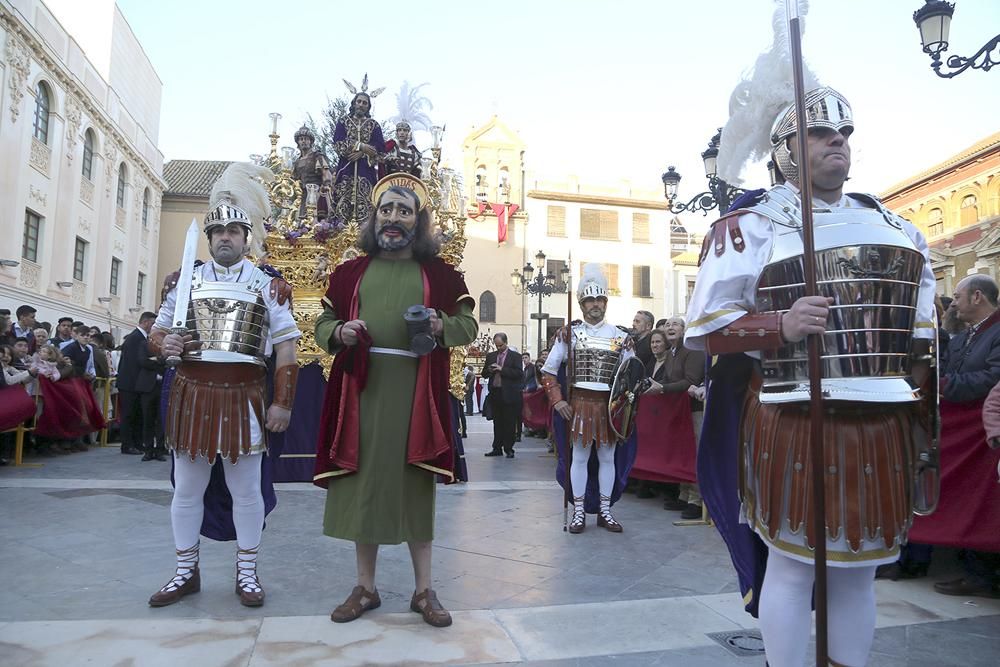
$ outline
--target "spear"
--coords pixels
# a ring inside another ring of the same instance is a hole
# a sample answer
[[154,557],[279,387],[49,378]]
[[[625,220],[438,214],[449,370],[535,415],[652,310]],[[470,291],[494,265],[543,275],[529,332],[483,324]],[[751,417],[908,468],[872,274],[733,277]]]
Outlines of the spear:
[[[816,667],[828,667],[826,542],[822,387],[821,382],[822,371],[820,346],[822,333],[807,337],[810,409],[811,470],[813,502],[814,566],[815,570],[814,593],[816,620]],[[801,199],[803,254],[803,269],[805,284],[805,295],[818,295],[815,260],[815,251],[812,206],[812,187],[808,156],[805,98],[800,20],[797,0],[786,0],[795,92],[795,114],[799,183]]]
[[[573,295],[572,282],[572,256],[571,251],[568,256],[567,263],[569,270],[566,281],[567,303],[566,335],[567,357],[566,384],[566,395],[565,400],[571,405],[573,370],[573,347],[572,314]],[[566,421],[564,430],[565,436],[564,477],[564,523],[563,528],[564,532],[568,530],[568,509],[572,495],[570,472],[570,467],[572,460],[572,435],[571,431],[572,419]]]

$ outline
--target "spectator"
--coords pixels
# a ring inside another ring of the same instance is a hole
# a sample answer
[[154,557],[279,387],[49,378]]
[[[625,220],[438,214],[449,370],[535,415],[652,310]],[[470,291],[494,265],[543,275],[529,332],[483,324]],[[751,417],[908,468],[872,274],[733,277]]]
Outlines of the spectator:
[[654,328],[657,329],[662,329],[665,325],[667,321],[666,317],[658,320],[657,321]]
[[[688,393],[692,387],[698,387],[703,384],[705,377],[705,352],[687,349],[683,344],[685,325],[684,318],[672,317],[667,320],[663,335],[669,347],[664,364],[665,370],[662,375],[662,381],[654,381],[649,391],[664,393],[683,392]],[[664,509],[676,511],[680,510],[682,519],[699,519],[702,515],[702,501],[697,484],[680,484],[678,499],[674,500],[667,499],[664,503]],[[700,438],[703,414],[703,402],[691,395],[691,408],[695,440],[696,444]]]
[[[165,448],[157,449],[155,436],[157,416],[160,398],[158,376],[161,367],[159,362],[150,357],[148,350],[148,336],[156,318],[156,313],[144,312],[140,317],[137,327],[123,339],[117,384],[120,396],[121,418],[121,454],[144,454],[143,461],[157,460],[165,461]],[[162,439],[159,444],[163,447]]]
[[13,324],[11,329],[15,338],[23,338],[28,342],[29,348],[29,354],[34,352],[35,343],[33,331],[36,326],[35,313],[37,312],[35,308],[25,304],[18,307],[16,311],[16,315],[17,321]]
[[8,345],[0,345],[0,366],[4,376],[3,380],[5,385],[28,384],[32,378],[30,371],[26,368],[21,368],[15,365],[16,353],[14,346]]
[[72,340],[73,318],[66,316],[58,318],[55,335],[48,341],[52,344],[58,347]]
[[476,377],[471,365],[466,365],[465,368],[463,378],[465,385],[465,390],[464,403],[466,415],[473,415],[474,413],[473,406],[474,392]]
[[56,346],[45,343],[41,346],[33,357],[30,368],[36,376],[46,377],[52,381],[58,381],[61,377],[59,367],[62,361],[62,355]]
[[650,349],[650,343],[649,334],[654,328],[654,317],[651,312],[643,310],[638,310],[633,319],[632,328],[631,332],[634,344],[634,352],[636,356],[644,366],[652,360],[653,355]]
[[48,331],[41,326],[37,326],[32,333],[35,340],[35,351],[37,352],[44,345],[48,344]]
[[29,344],[27,339],[23,337],[16,337],[12,345],[13,351],[12,366],[18,370],[23,370],[25,371],[29,369],[31,356],[29,352]]
[[11,331],[10,310],[5,308],[6,309],[0,309],[0,345],[12,345],[13,341],[13,336]]
[[[934,514],[916,519],[909,536],[912,543],[942,545],[963,548],[964,577],[935,584],[935,590],[946,595],[1000,598],[1000,578],[997,574],[1000,546],[1000,491],[993,476],[998,452],[988,449],[983,422],[983,402],[1000,379],[1000,317],[997,282],[985,275],[971,275],[959,282],[950,309],[969,328],[951,338],[941,384],[941,488],[939,504]],[[929,559],[929,553],[913,556],[918,561]]]
[[93,350],[90,344],[90,328],[80,323],[73,331],[73,340],[60,346],[60,350],[67,359],[72,363],[75,375],[92,381],[96,376]]

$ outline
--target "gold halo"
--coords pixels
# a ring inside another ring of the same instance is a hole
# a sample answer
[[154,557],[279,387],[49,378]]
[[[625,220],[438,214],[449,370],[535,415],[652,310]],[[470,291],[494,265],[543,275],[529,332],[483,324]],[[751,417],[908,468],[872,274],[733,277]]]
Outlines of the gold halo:
[[418,207],[421,211],[429,204],[429,193],[424,183],[419,179],[409,174],[403,173],[395,173],[387,176],[378,181],[373,188],[371,201],[373,206],[377,206],[382,194],[391,187],[400,187],[412,191],[418,199]]

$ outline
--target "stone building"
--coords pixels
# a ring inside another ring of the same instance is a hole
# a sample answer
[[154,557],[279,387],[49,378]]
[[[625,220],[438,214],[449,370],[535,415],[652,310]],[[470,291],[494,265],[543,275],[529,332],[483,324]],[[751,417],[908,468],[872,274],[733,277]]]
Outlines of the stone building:
[[997,132],[943,161],[893,186],[881,194],[884,203],[892,210],[913,222],[923,231],[930,245],[932,265],[938,281],[938,293],[951,296],[957,282],[968,274],[983,273],[1000,280],[1000,132]]
[[162,83],[114,0],[98,0],[87,4],[62,0],[0,0],[0,155],[0,216],[5,234],[0,235],[0,302],[7,308],[26,303],[38,308],[38,320],[53,322],[64,314],[118,333],[131,329],[140,311],[154,308],[161,193],[162,155],[157,147]]

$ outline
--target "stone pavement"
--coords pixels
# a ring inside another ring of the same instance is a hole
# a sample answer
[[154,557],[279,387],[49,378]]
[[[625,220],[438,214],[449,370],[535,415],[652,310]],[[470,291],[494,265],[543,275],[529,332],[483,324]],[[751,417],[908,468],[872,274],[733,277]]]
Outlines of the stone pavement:
[[[477,416],[470,418],[467,449],[471,483],[438,488],[433,587],[456,621],[450,629],[432,629],[407,609],[414,585],[406,545],[382,547],[376,579],[383,607],[348,625],[331,624],[328,612],[346,597],[354,583],[354,557],[351,545],[321,535],[323,492],[308,484],[280,484],[277,509],[269,516],[260,557],[260,574],[269,597],[261,609],[242,608],[234,594],[234,544],[202,542],[202,591],[170,607],[152,610],[145,601],[174,571],[169,522],[169,464],[119,455],[117,447],[43,460],[42,468],[0,468],[0,560],[5,584],[0,592],[0,665],[196,665],[201,666],[457,664],[763,666],[753,619],[743,612],[728,554],[713,527],[676,527],[658,499],[640,500],[627,494],[615,509],[626,530],[618,536],[590,525],[581,536],[562,532],[561,494],[551,477],[554,463],[541,440],[526,439],[514,460],[482,457],[491,440],[491,425]],[[929,578],[911,582],[878,582],[878,629],[870,666],[885,667],[995,664],[1000,651],[1000,600],[967,599],[936,595],[931,584],[958,571],[953,553],[939,553]],[[751,651],[742,658],[711,636],[717,632]]]

